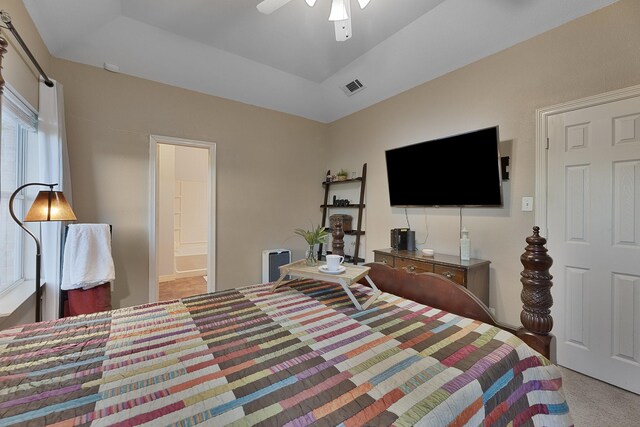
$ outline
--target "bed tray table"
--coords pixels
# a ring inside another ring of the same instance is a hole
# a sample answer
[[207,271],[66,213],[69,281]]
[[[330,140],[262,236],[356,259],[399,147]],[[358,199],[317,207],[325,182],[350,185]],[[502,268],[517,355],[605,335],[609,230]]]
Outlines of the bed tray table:
[[[307,266],[305,260],[299,260],[279,267],[281,273],[279,279],[272,285],[271,292],[275,291],[280,286],[287,283],[284,279],[287,275],[300,278],[307,278],[340,284],[354,305],[359,311],[368,308],[377,298],[381,292],[368,275],[370,267],[355,265],[342,265],[346,268],[344,272],[337,274],[326,273],[319,271],[319,267],[325,263],[320,263],[316,266]],[[350,286],[364,277],[374,291],[372,296],[367,299],[364,304],[360,304],[351,291]]]

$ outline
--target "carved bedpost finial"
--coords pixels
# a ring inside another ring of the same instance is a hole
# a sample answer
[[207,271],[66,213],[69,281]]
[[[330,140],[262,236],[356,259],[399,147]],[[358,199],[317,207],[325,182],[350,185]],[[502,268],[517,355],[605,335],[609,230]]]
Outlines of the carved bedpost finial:
[[520,258],[524,268],[521,274],[521,282],[523,286],[521,297],[523,304],[523,310],[520,317],[523,325],[528,330],[541,335],[547,335],[552,330],[553,320],[550,311],[553,301],[550,290],[553,276],[548,272],[553,262],[552,258],[548,255],[545,246],[547,240],[539,235],[539,226],[533,226],[533,235],[526,238],[528,244]]
[[2,95],[5,84],[5,81],[2,75],[2,61],[4,56],[7,52],[8,43],[5,38],[0,35],[0,95]]

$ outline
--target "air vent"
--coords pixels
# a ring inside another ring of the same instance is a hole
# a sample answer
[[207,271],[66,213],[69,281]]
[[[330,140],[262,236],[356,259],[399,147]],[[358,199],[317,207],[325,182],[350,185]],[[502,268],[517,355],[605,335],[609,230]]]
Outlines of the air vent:
[[356,79],[352,81],[343,86],[342,87],[343,92],[344,91],[346,95],[350,96],[366,88],[358,79]]

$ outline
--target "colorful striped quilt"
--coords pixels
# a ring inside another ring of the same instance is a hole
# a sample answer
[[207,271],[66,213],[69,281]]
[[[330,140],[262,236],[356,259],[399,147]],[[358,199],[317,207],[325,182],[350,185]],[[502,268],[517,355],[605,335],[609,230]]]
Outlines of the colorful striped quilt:
[[[479,426],[563,426],[572,424],[558,368],[511,334],[494,327],[383,293],[369,309],[357,312],[339,285],[305,280],[271,294],[267,283],[183,299],[40,323],[0,332],[0,425],[190,426],[201,423],[213,426],[390,426]],[[354,296],[364,299],[371,289],[354,284]]]

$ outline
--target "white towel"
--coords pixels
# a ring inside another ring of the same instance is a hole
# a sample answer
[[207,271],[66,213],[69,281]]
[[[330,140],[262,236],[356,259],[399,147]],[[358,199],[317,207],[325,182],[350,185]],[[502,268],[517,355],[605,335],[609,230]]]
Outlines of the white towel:
[[111,250],[111,239],[110,228],[108,224],[71,224],[68,229],[64,250],[63,263],[63,273],[61,289],[65,290],[78,289],[88,289],[115,280],[115,270]]

